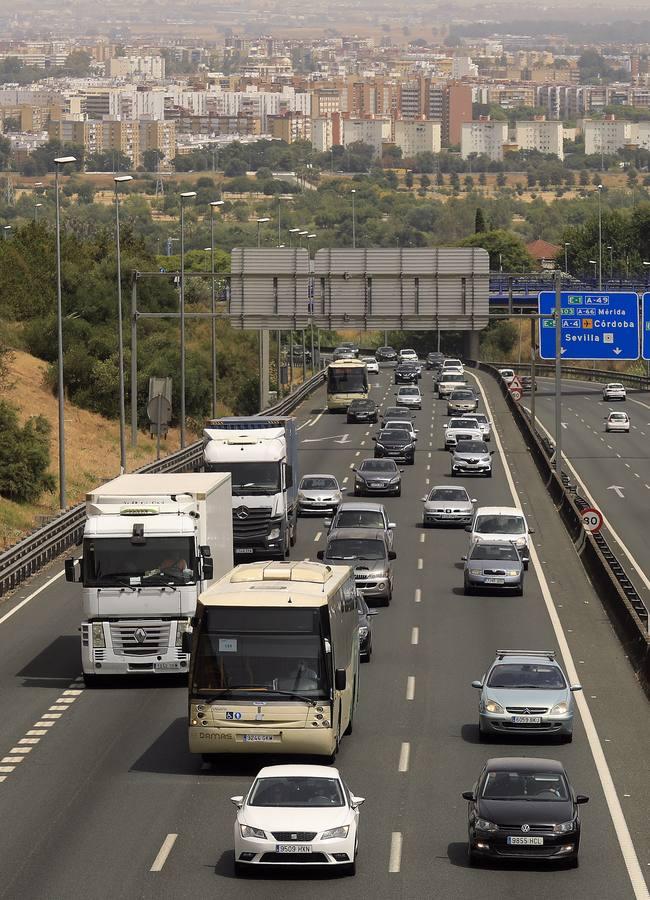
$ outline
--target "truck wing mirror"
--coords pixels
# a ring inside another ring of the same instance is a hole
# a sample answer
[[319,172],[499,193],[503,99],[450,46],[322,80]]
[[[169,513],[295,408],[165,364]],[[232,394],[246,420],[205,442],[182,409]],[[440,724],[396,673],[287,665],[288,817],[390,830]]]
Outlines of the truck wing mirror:
[[209,545],[201,545],[199,549],[201,557],[206,558],[211,558],[211,549]]
[[65,561],[65,576],[67,582],[76,582],[80,580],[79,561],[74,558],[67,558]]
[[213,562],[212,558],[203,558],[202,565],[202,572],[204,580],[212,580],[214,573],[214,569]]
[[293,467],[290,465],[286,465],[286,472],[285,477],[286,483],[286,487],[289,488],[293,487]]
[[324,552],[323,550],[319,550],[316,555],[318,560],[321,560],[321,562],[324,558]]
[[347,681],[347,676],[345,668],[340,668],[335,670],[335,687],[337,691],[342,691],[346,689]]

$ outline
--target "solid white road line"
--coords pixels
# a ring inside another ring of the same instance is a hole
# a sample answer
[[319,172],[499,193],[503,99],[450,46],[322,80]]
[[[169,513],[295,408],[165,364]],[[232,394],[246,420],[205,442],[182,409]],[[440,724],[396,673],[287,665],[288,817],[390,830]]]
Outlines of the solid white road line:
[[411,633],[411,645],[416,646],[419,642],[419,627],[413,626]]
[[1,625],[39,594],[50,586],[50,585],[64,574],[64,570],[61,570],[37,589],[31,594],[20,602],[12,609],[0,618],[0,625]]
[[150,869],[151,872],[157,872],[161,871],[178,836],[177,834],[168,834],[163,843]]
[[[579,692],[574,695],[575,702],[578,707],[609,811],[636,900],[650,900],[650,892],[647,887],[616,790],[587,701],[583,693]],[[543,569],[536,549],[531,541],[530,546],[530,557],[533,564],[557,641],[566,667],[566,671],[570,682],[579,683],[580,679]],[[513,500],[517,506],[522,507],[499,435],[495,434],[497,447]],[[475,377],[482,397],[487,415],[492,419],[490,407],[481,381]]]
[[327,410],[327,407],[324,407],[309,423],[309,427],[314,427],[312,426],[316,425],[323,415]]
[[415,595],[414,600],[416,603],[420,603],[422,594],[420,587],[415,590]]
[[406,773],[409,768],[410,750],[410,742],[403,742],[401,746],[398,767],[398,772],[402,773]]
[[402,832],[393,832],[391,835],[391,841],[389,861],[389,865],[388,869],[389,873],[399,873],[401,866],[402,842]]
[[415,676],[407,676],[406,701],[413,701],[415,694]]
[[426,537],[425,533],[421,533],[420,536],[420,542],[423,543],[425,542]]
[[312,420],[308,419],[307,421],[302,424],[303,425],[298,426],[296,430],[298,431],[302,430],[305,427],[312,424]]

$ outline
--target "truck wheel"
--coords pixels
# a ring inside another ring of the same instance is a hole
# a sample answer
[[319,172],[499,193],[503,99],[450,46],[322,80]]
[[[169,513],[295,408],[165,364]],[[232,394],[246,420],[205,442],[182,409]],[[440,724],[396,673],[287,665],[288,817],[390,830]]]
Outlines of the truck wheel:
[[98,687],[101,682],[101,677],[95,674],[91,674],[83,673],[83,680],[86,687]]

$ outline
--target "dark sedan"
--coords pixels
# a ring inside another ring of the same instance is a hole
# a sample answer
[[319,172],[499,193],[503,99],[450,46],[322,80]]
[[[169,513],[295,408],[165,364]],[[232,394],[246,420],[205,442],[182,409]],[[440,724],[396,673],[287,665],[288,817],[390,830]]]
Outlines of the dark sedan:
[[445,358],[444,354],[440,352],[433,351],[428,353],[425,362],[425,366],[427,370],[431,370],[441,366]]
[[387,422],[391,420],[397,420],[407,418],[409,417],[414,418],[414,414],[410,412],[403,407],[399,406],[390,406],[385,408],[381,414],[382,426]]
[[361,592],[357,590],[356,594],[357,598],[356,604],[357,606],[359,630],[359,642],[360,658],[361,662],[370,662],[372,651],[372,638],[371,617],[377,615],[379,611],[369,608]]
[[399,469],[393,459],[366,459],[357,467],[352,468],[355,473],[354,495],[359,496],[369,494],[391,494],[395,496],[401,496],[401,475],[403,470]]
[[581,825],[578,806],[588,802],[589,797],[575,794],[562,763],[554,760],[525,757],[507,757],[488,760],[472,791],[463,792],[462,797],[468,801],[468,852],[470,865],[487,858],[499,859],[564,861],[575,867],[578,863]]
[[397,364],[394,373],[394,384],[417,384],[420,375],[419,368],[416,364],[408,362],[401,362]]
[[397,359],[397,353],[392,347],[387,346],[378,348],[375,354],[376,361],[380,362],[394,363]]
[[376,403],[369,399],[358,399],[352,401],[347,410],[347,423],[364,423],[366,422],[377,423],[378,419],[378,409]]
[[402,461],[412,465],[415,461],[415,446],[417,438],[410,432],[404,429],[396,429],[385,429],[381,431],[378,437],[373,437],[375,444],[374,458],[380,458],[387,457]]

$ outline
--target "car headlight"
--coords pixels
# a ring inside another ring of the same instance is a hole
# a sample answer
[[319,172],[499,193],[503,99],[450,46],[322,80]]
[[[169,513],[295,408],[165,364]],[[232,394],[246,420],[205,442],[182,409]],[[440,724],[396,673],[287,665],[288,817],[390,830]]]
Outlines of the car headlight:
[[557,824],[554,826],[553,831],[556,834],[565,834],[571,832],[575,830],[576,824],[575,819],[567,822]]
[[519,574],[519,570],[508,570],[505,574],[510,577],[515,577]]
[[266,834],[263,830],[246,825],[240,823],[240,830],[242,838],[255,838],[266,839]]
[[340,826],[335,828],[330,829],[322,833],[321,840],[326,840],[338,838],[345,838],[348,836],[349,826]]
[[492,699],[488,699],[485,703],[485,710],[490,713],[500,714],[504,714],[504,709],[499,703]]
[[490,461],[490,455],[483,457],[481,461],[483,462],[481,463],[489,463]]
[[496,824],[484,819],[478,817],[475,821],[475,826],[478,830],[490,832],[494,832],[498,831],[498,827]]
[[369,631],[368,626],[359,626],[359,636],[363,638],[367,636]]
[[569,707],[567,701],[561,701],[553,706],[550,712],[551,715],[556,715],[558,716],[567,714]]
[[469,574],[470,574],[474,576],[479,576],[482,574],[482,570],[478,569],[469,569]]
[[389,483],[392,484],[399,482],[400,478],[400,476],[399,475],[392,477]]
[[279,538],[280,536],[280,528],[272,528],[268,535],[268,539],[271,540],[275,540]]
[[304,500],[305,499],[305,495],[304,492],[300,491],[298,493],[298,499]]
[[100,622],[95,622],[92,626],[92,641],[93,647],[101,648],[105,648],[106,644],[105,639],[103,628],[103,624]]
[[526,545],[526,539],[524,538],[519,538],[515,540],[515,546],[518,548],[524,548]]
[[378,442],[376,444],[376,448],[381,449],[385,449],[384,445],[382,443]]

